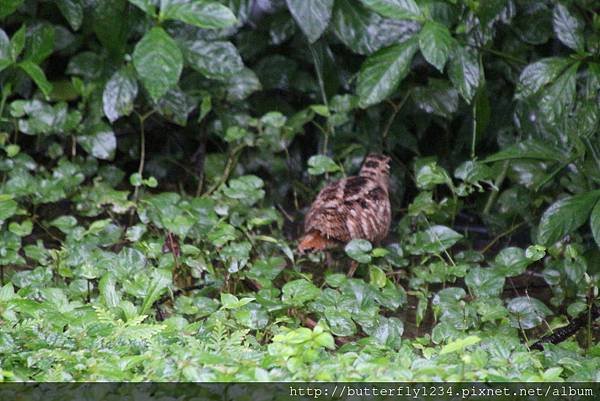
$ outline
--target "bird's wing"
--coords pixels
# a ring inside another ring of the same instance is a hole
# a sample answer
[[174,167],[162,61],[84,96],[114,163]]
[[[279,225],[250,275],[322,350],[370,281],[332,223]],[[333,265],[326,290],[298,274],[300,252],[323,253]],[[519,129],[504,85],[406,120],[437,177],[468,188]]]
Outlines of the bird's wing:
[[389,222],[389,200],[387,191],[374,180],[367,177],[354,176],[330,184],[321,190],[312,205],[305,222],[305,232],[316,231],[329,238],[344,242],[359,238],[380,241],[387,233]]

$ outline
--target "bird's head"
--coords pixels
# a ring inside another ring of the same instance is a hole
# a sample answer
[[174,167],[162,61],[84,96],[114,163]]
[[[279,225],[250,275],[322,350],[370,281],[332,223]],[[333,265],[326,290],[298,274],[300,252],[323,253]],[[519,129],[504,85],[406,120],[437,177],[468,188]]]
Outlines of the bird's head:
[[382,181],[387,184],[389,177],[390,169],[390,165],[391,157],[381,154],[370,153],[365,159],[362,166],[359,174],[360,176],[369,177],[378,180]]

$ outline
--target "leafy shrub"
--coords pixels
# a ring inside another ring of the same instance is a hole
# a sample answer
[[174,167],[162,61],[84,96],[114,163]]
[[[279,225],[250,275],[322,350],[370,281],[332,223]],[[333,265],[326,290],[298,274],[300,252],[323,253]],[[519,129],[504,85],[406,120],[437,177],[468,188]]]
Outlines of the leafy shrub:
[[[0,376],[5,380],[515,380],[598,380],[600,356],[589,325],[583,338],[547,347],[544,353],[528,350],[530,340],[588,310],[598,298],[600,229],[600,149],[598,145],[600,70],[600,22],[594,1],[274,0],[62,0],[54,2],[11,0],[0,3],[0,280]],[[300,258],[293,251],[304,208],[325,182],[354,173],[368,150],[391,154],[394,224],[387,243],[349,242],[336,265],[326,265],[321,255]],[[360,263],[357,279],[342,275],[348,257]],[[536,284],[548,291],[534,294]]]

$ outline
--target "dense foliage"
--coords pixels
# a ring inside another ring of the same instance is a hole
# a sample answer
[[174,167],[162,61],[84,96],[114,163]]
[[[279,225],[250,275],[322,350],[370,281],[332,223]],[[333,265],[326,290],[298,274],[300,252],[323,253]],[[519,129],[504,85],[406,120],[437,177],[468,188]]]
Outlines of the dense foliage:
[[[563,380],[600,380],[600,348],[591,319],[577,336],[539,352],[528,349],[533,341],[588,310],[597,301],[600,278],[600,18],[596,0],[285,0],[4,0],[0,1],[0,377],[5,380]],[[306,207],[325,182],[356,172],[364,155],[372,150],[392,156],[393,230],[384,245],[354,240],[328,266],[323,255],[299,256],[294,249]],[[351,258],[361,263],[354,279],[344,276]]]

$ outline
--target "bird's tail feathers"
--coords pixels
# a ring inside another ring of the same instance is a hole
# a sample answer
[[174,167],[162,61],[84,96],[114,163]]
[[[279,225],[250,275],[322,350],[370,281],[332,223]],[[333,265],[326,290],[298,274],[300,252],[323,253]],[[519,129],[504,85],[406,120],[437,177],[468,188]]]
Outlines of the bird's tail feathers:
[[317,251],[321,251],[326,249],[334,245],[333,241],[329,240],[317,231],[311,231],[301,238],[297,248],[300,253],[312,252]]

